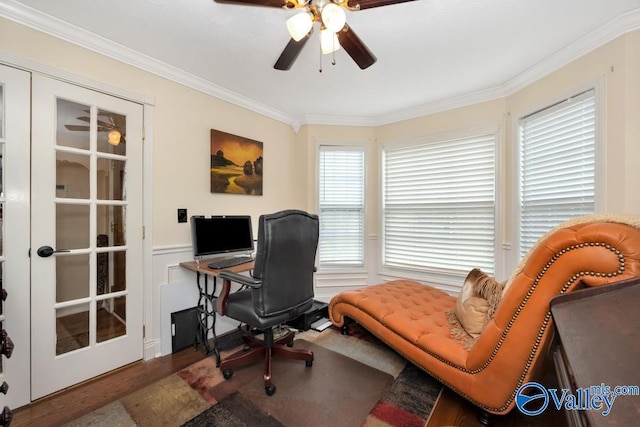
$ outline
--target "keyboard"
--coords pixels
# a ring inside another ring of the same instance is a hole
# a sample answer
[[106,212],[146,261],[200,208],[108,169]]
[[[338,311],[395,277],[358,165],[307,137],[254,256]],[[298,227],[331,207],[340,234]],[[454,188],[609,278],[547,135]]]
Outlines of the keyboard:
[[223,269],[235,266],[253,261],[253,258],[250,256],[237,256],[239,257],[234,257],[220,260],[209,263],[208,267],[212,269]]

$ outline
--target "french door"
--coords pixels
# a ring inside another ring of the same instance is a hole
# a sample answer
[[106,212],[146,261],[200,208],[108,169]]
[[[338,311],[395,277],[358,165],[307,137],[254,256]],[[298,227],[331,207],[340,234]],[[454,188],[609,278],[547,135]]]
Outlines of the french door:
[[32,79],[31,231],[31,348],[32,352],[31,397],[36,399],[142,358],[143,353],[142,302],[142,105],[35,74]]
[[29,218],[30,184],[29,180],[30,126],[30,74],[24,71],[0,65],[0,288],[4,291],[0,304],[0,328],[12,342],[14,346],[9,358],[0,354],[0,384],[6,383],[9,387],[5,394],[0,394],[0,411],[6,406],[12,409],[29,402],[30,390],[28,379],[30,370],[29,311],[30,290],[29,285]]

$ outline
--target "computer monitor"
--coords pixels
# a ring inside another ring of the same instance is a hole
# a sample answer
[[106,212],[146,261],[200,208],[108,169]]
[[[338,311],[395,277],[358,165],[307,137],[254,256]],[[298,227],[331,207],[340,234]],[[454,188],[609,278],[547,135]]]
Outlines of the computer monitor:
[[234,215],[236,216],[214,216],[210,217],[196,216],[191,216],[191,228],[194,258],[199,259],[227,254],[237,254],[245,252],[253,252],[254,246],[251,216]]

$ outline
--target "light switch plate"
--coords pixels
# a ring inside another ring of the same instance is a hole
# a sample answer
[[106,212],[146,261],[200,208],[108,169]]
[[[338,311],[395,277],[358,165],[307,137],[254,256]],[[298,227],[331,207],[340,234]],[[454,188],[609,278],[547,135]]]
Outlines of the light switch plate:
[[188,221],[187,216],[187,209],[185,208],[179,208],[178,207],[177,212],[178,223],[185,223]]

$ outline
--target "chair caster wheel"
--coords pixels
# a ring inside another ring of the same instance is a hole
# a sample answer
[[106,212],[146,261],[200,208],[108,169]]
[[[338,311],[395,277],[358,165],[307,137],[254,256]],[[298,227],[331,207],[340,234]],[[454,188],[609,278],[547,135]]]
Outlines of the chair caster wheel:
[[290,348],[293,347],[294,343],[294,340],[292,339],[289,341],[288,341],[286,345]]
[[265,386],[265,393],[269,396],[275,395],[276,389],[275,385]]
[[313,363],[313,361],[305,361],[306,368],[307,367],[312,367]]
[[233,370],[231,369],[225,369],[223,372],[223,376],[226,380],[230,379],[233,375]]

